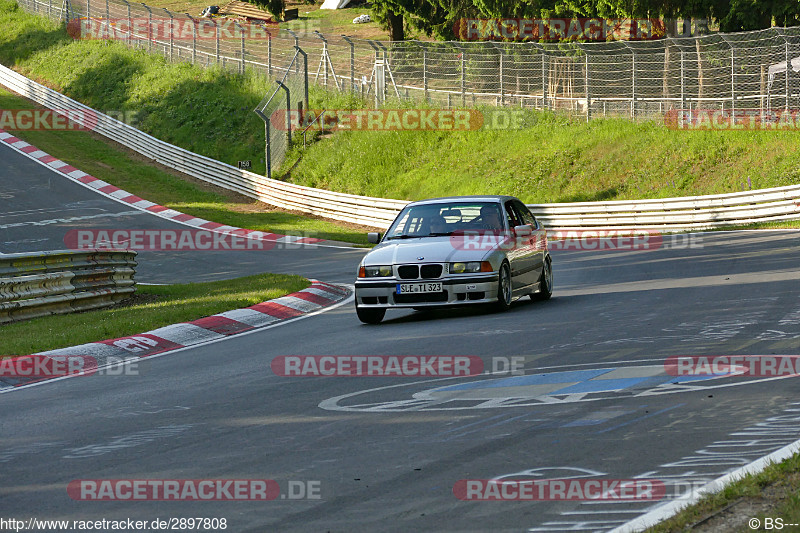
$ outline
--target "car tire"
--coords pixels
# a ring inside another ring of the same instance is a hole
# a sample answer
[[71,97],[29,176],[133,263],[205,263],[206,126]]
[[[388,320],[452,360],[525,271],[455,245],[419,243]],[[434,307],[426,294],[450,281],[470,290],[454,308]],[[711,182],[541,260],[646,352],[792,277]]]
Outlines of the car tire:
[[549,257],[547,257],[539,279],[539,291],[530,295],[531,299],[535,301],[540,301],[549,300],[552,295],[553,288],[552,263]]
[[509,265],[507,262],[503,262],[499,270],[498,283],[498,290],[496,308],[499,311],[504,311],[510,308],[512,299],[512,284]]
[[357,315],[360,321],[367,324],[379,324],[383,319],[385,315],[386,310],[378,308],[363,308],[356,306]]

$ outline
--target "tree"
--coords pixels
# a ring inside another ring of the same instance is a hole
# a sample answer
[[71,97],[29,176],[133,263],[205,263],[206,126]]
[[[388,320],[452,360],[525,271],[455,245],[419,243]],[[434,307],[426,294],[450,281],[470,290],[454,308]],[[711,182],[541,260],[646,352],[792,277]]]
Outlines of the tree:
[[283,14],[285,7],[285,0],[252,0],[252,3],[265,9],[274,16],[275,21],[283,21]]
[[717,21],[723,31],[738,31],[768,28],[774,22],[780,25],[800,25],[800,2],[796,0],[374,0],[373,12],[390,32],[393,40],[401,40],[404,35],[404,28],[411,27],[430,35],[450,40],[455,36],[454,27],[460,19],[513,17],[520,18],[570,18],[574,17],[623,18],[697,18]]
[[390,30],[391,40],[402,40],[395,37],[405,34],[404,29],[410,27],[429,36],[434,35],[443,39],[453,39],[455,35],[453,29],[458,20],[462,18],[475,18],[482,15],[473,5],[472,0],[375,0],[372,5],[372,11],[376,18],[385,28]]

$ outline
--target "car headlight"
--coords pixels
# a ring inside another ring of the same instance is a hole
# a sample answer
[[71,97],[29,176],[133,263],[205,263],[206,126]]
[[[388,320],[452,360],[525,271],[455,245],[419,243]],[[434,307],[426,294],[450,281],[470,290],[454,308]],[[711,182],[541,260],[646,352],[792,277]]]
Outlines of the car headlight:
[[490,262],[486,261],[476,261],[474,262],[458,262],[450,263],[449,268],[449,272],[455,274],[485,272],[494,272]]
[[369,266],[365,266],[361,265],[359,269],[358,278],[381,277],[389,277],[393,275],[392,265]]

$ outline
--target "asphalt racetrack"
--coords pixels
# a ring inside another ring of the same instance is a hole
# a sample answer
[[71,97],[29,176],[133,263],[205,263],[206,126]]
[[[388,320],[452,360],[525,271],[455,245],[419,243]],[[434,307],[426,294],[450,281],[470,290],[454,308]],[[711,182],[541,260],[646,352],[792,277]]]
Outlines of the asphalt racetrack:
[[[227,531],[606,531],[800,438],[800,388],[796,377],[721,376],[680,381],[666,371],[665,361],[671,356],[797,354],[800,341],[800,248],[797,231],[709,233],[667,237],[657,250],[553,250],[554,297],[546,302],[518,301],[506,314],[473,308],[435,312],[390,311],[381,326],[361,325],[350,302],[317,315],[141,362],[129,375],[101,375],[56,381],[0,395],[0,516],[22,519],[143,520],[196,517],[226,519]],[[0,253],[62,249],[65,232],[75,228],[172,228],[176,224],[139,212],[78,185],[0,145]],[[351,283],[364,250],[311,247],[259,252],[140,252],[137,280],[158,283],[221,279],[267,271],[295,273],[333,283]],[[489,374],[465,377],[283,377],[270,366],[280,356],[478,356]],[[275,480],[281,493],[268,501],[96,501],[67,490],[75,480]],[[461,501],[453,491],[465,480],[650,480],[663,488],[659,497],[641,501],[558,497],[544,501]],[[522,362],[516,373],[501,373],[511,361]]]

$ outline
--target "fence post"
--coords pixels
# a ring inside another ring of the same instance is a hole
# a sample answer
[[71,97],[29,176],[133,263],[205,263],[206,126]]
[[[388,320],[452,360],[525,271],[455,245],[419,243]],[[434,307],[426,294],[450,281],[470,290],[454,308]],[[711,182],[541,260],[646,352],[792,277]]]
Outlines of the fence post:
[[245,29],[236,22],[234,22],[235,26],[240,29],[241,35],[241,47],[240,54],[241,52],[240,73],[242,75],[244,75],[246,66],[245,59]]
[[316,32],[317,36],[322,39],[323,43],[323,51],[322,53],[323,57],[322,59],[324,71],[323,76],[323,82],[326,90],[328,86],[328,61],[327,63],[328,55],[328,50],[327,39],[318,32]]
[[591,99],[590,82],[589,59],[589,54],[584,51],[585,55],[585,85],[586,107],[586,118],[587,122],[591,120],[591,106],[592,104]]
[[[460,52],[460,68],[461,72],[460,81],[460,89],[462,105],[462,108],[465,107],[465,51],[463,47],[456,43],[454,45]],[[449,108],[449,102],[448,105]]]
[[465,52],[464,48],[461,48],[461,92],[462,108],[466,107],[465,100]]
[[376,83],[375,104],[377,108],[384,102],[385,96],[385,63],[383,59],[376,59],[374,67]]
[[631,61],[632,69],[631,67],[632,85],[631,114],[632,119],[636,120],[636,63],[635,54],[634,50],[629,47],[631,54]]
[[349,37],[345,35],[340,36],[349,44],[350,48],[350,68],[351,88],[351,92],[355,92],[356,89],[354,73],[354,45],[352,41]]
[[735,124],[735,69],[735,49],[731,46],[731,98],[732,100],[731,105],[731,109],[733,124]]
[[[86,0],[86,6],[87,10],[86,15],[87,18],[91,18],[91,0]],[[34,1],[34,11],[35,9],[35,0]]]
[[425,45],[421,45],[423,52],[423,78],[424,92],[424,96],[426,103],[429,102],[428,86],[427,67],[427,48]]
[[103,40],[108,39],[109,32],[110,18],[109,4],[109,0],[105,0],[105,27],[106,31],[104,35]]
[[544,50],[540,50],[541,54],[542,62],[542,108],[543,110],[547,108],[547,61],[548,57]]
[[401,97],[393,76],[391,65],[388,55],[387,49],[384,44],[380,41],[375,41],[378,46],[382,49],[382,54],[385,67],[386,71],[388,74],[394,88],[396,96],[399,100]]
[[220,33],[219,24],[213,19],[211,19],[215,27],[215,58],[218,66],[220,62]]
[[686,109],[685,86],[685,52],[681,49],[680,56],[680,79],[681,101],[681,108],[682,112]]
[[498,50],[500,55],[499,62],[499,82],[500,102],[500,106],[505,106],[504,89],[504,79],[503,81],[504,73],[504,52],[501,45],[497,45],[496,43],[493,43]]
[[187,13],[184,14],[192,21],[192,26],[193,30],[192,33],[192,56],[191,60],[192,64],[196,64],[197,48],[197,44],[196,46],[197,38],[197,33],[198,29],[197,25],[197,21]]
[[295,45],[296,52],[303,56],[304,83],[304,96],[305,108],[309,110],[309,94],[308,85],[309,87],[308,78],[308,60],[307,53],[301,48],[297,45]]
[[270,121],[265,119],[265,153],[267,172],[267,177],[271,179],[271,162],[270,137]]
[[267,49],[268,55],[267,60],[268,72],[268,76],[272,76],[272,36],[270,30],[266,29],[266,25],[261,25],[267,33],[268,37]]
[[129,2],[126,0],[122,0],[125,4],[127,8],[127,12],[128,28],[127,35],[128,47],[132,47],[132,31],[133,33],[132,25],[131,8]]
[[[298,36],[290,29],[286,28],[286,31],[292,35],[294,39],[294,47],[295,49],[299,49]],[[295,74],[299,74],[298,69],[299,71],[299,64],[295,64]]]
[[786,98],[785,105],[785,112],[788,113],[790,104],[790,81],[791,63],[789,47],[789,43],[787,41],[785,44],[786,72],[785,87]]
[[286,92],[286,103],[287,101],[286,111],[285,116],[286,114],[287,140],[287,149],[291,144],[291,102],[290,89],[280,81],[276,79],[276,83]]
[[151,8],[147,5],[143,3],[140,4],[148,11],[148,50],[152,50],[152,12]]
[[170,19],[169,36],[169,58],[171,64],[173,62],[174,48],[174,18],[172,14],[169,10],[165,9],[164,10],[168,15]]

